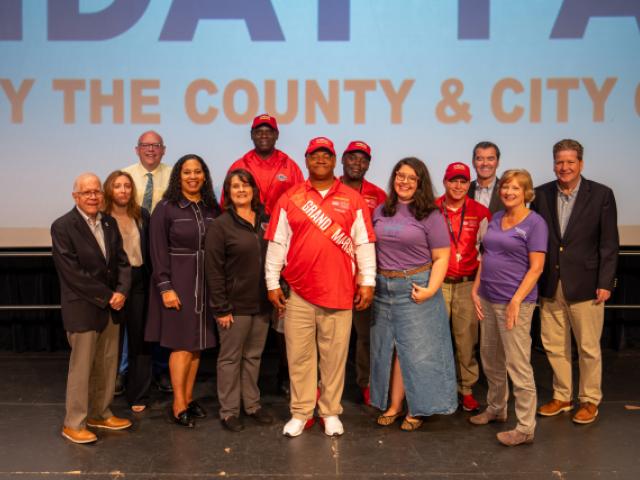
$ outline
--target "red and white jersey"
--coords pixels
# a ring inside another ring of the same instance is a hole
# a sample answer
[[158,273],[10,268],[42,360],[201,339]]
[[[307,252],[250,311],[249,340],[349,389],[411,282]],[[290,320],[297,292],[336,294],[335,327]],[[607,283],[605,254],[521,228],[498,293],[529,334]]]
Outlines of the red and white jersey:
[[450,237],[451,250],[447,276],[454,277],[460,277],[473,275],[479,266],[478,255],[478,244],[481,239],[480,237],[486,230],[488,223],[491,219],[491,214],[488,208],[476,201],[468,197],[465,198],[463,223],[461,232],[461,225],[463,207],[454,210],[445,207],[445,196],[443,195],[436,200],[448,226]]
[[[363,178],[362,181],[362,185],[359,192],[367,204],[369,210],[371,216],[376,207],[385,201],[387,197],[386,192],[377,186]],[[339,179],[342,181],[343,176]]]
[[288,190],[278,201],[271,215],[271,220],[264,238],[284,246],[286,251],[286,260],[282,275],[295,292],[309,302],[322,307],[338,309],[352,309],[354,300],[356,266],[353,253],[357,246],[374,242],[375,237],[367,204],[358,192],[346,186],[336,179],[324,197],[307,181]]
[[[276,149],[269,158],[264,159],[257,154],[254,150],[249,151],[241,158],[233,163],[229,169],[229,171],[239,168],[247,169],[255,178],[260,194],[260,198],[265,208],[267,215],[271,213],[279,197],[291,187],[305,181],[300,169],[296,163],[287,155],[283,152]],[[224,199],[221,196],[221,205]]]

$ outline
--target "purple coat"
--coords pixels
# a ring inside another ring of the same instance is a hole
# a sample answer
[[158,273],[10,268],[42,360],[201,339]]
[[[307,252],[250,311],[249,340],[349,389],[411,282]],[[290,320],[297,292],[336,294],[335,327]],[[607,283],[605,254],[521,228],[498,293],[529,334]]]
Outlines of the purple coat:
[[[163,346],[173,350],[198,351],[216,346],[214,318],[213,312],[209,311],[206,281],[204,271],[204,241],[207,228],[217,215],[217,211],[206,207],[202,202],[196,203],[183,199],[176,203],[164,200],[157,205],[151,217],[150,230],[150,252],[153,269],[150,290],[148,317],[145,334],[145,340],[159,343]],[[179,311],[165,308],[162,302],[161,293],[168,290],[175,290],[183,306]]]

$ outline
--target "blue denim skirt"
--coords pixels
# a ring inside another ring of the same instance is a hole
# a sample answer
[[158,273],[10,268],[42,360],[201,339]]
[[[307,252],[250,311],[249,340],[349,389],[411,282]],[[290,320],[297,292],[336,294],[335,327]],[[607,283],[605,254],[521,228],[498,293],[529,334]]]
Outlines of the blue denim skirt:
[[394,347],[399,359],[409,412],[410,416],[426,416],[434,414],[451,414],[457,410],[457,387],[451,335],[442,292],[438,290],[437,294],[420,305],[411,300],[412,283],[427,287],[431,271],[426,271],[402,278],[393,278],[377,275],[374,304],[374,313],[371,325],[371,404],[381,410],[387,410]]

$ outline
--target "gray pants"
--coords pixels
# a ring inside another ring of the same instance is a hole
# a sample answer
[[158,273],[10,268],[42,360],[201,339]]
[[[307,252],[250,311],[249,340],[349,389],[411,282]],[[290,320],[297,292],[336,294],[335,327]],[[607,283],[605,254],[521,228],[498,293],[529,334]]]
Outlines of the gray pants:
[[251,414],[260,408],[260,392],[257,385],[262,354],[268,333],[270,314],[259,314],[257,315],[234,315],[234,321],[228,329],[218,327],[220,342],[220,349],[217,362],[217,390],[220,407],[219,416],[224,419],[233,416],[239,417],[241,401],[247,414]]
[[113,415],[109,407],[113,399],[118,359],[119,325],[114,324],[110,317],[108,324],[101,333],[94,330],[77,333],[67,331],[67,338],[71,348],[66,394],[66,414],[64,422],[64,426],[77,430],[85,428],[87,417],[100,420],[109,418]]
[[525,434],[533,434],[536,426],[536,389],[533,372],[530,361],[531,347],[531,321],[535,304],[526,302],[521,304],[516,324],[511,330],[506,330],[506,304],[494,304],[482,299],[484,318],[481,323],[481,345],[480,350],[483,369],[488,381],[487,411],[496,415],[506,414],[509,394],[507,376],[512,380],[515,403],[515,410],[518,423],[516,430]]

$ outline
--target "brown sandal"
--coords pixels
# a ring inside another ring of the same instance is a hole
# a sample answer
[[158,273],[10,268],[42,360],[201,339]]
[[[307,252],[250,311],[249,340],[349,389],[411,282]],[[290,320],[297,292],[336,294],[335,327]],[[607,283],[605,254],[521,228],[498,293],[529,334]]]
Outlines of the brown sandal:
[[377,424],[381,426],[387,426],[391,425],[399,418],[405,415],[405,412],[401,412],[391,415],[386,415],[382,414],[377,417]]
[[413,418],[405,417],[401,425],[401,430],[408,432],[412,432],[418,429],[422,426],[423,422],[424,421],[420,418]]

